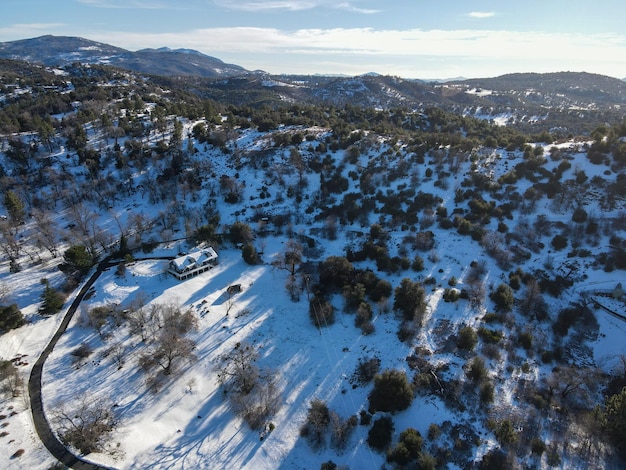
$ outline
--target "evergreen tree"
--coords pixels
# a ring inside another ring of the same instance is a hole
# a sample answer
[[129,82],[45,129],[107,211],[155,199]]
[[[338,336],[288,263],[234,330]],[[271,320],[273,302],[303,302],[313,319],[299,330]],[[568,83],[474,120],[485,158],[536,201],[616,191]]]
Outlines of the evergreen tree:
[[17,194],[11,190],[7,190],[4,195],[3,203],[8,213],[8,217],[13,224],[17,225],[23,222],[25,217],[24,204]]
[[52,287],[50,285],[46,278],[42,282],[44,285],[44,290],[41,297],[42,304],[40,308],[40,313],[43,315],[51,315],[56,313],[61,310],[64,303],[64,298],[62,294]]
[[0,330],[6,330],[18,328],[24,324],[25,322],[24,316],[18,308],[16,304],[13,304],[8,306],[0,307]]

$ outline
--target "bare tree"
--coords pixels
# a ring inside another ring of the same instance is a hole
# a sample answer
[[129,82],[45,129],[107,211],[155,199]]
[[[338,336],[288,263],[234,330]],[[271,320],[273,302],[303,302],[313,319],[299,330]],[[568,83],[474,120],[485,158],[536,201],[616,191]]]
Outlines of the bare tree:
[[42,247],[49,251],[49,252],[54,259],[58,256],[57,242],[58,244],[58,231],[54,223],[47,212],[35,209],[33,213],[34,226],[36,231],[35,235],[35,239],[38,247]]
[[246,343],[237,343],[233,350],[223,355],[219,358],[219,364],[217,368],[217,374],[219,382],[225,387],[227,391],[245,395],[249,393],[254,387],[259,377],[259,371],[255,363],[258,358],[258,352],[254,347]]
[[94,452],[101,452],[105,450],[107,436],[116,428],[118,422],[112,410],[111,404],[102,400],[94,400],[92,396],[83,395],[79,400],[71,402],[76,406],[69,405],[59,406],[54,414],[54,420],[57,424],[57,430],[62,442],[67,446],[71,446],[77,449],[84,455]]
[[19,371],[11,361],[0,361],[0,389],[6,394],[13,398],[17,397],[21,394],[23,382],[23,379]]
[[155,367],[159,367],[163,375],[170,375],[176,363],[185,360],[191,360],[195,357],[194,353],[196,346],[196,342],[186,336],[189,332],[197,330],[197,316],[190,310],[183,312],[176,305],[161,305],[150,309],[149,314],[148,329],[154,326],[156,318],[160,317],[163,326],[156,337],[153,347],[139,357],[139,366],[147,372]]
[[246,343],[237,343],[233,350],[221,356],[217,368],[218,380],[223,387],[236,413],[244,419],[252,429],[259,429],[265,421],[278,410],[280,403],[280,395],[277,385],[277,372],[270,370],[261,370],[255,365],[259,354],[254,347]]
[[285,270],[294,278],[298,267],[302,262],[302,258],[303,248],[301,244],[292,239],[287,242],[284,253],[276,254],[272,262],[272,266],[276,269]]
[[0,305],[5,305],[9,303],[9,299],[11,298],[12,294],[12,290],[10,286],[6,283],[2,282],[1,284],[0,282]]

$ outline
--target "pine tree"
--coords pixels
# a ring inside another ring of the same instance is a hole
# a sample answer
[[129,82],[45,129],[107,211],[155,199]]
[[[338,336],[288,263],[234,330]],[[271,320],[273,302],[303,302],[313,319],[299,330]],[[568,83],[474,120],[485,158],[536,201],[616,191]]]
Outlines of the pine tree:
[[40,310],[41,315],[51,315],[56,313],[61,310],[64,303],[64,299],[62,294],[52,287],[50,285],[47,279],[41,280],[44,285],[44,290],[41,297],[42,303]]
[[25,217],[24,204],[17,194],[11,190],[7,190],[4,195],[3,201],[4,205],[7,210],[9,219],[13,224],[17,225],[23,222]]

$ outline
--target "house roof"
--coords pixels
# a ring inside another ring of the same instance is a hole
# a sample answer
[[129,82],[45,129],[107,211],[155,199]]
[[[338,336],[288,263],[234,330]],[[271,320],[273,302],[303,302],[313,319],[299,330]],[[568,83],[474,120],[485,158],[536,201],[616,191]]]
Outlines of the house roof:
[[212,247],[208,247],[201,249],[197,248],[185,255],[178,257],[171,262],[177,271],[181,272],[189,268],[203,265],[205,262],[217,259],[218,255]]

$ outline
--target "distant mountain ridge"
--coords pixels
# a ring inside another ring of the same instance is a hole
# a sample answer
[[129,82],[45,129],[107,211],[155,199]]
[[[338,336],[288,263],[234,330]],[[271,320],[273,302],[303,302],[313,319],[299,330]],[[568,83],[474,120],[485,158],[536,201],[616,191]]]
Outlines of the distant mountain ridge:
[[142,73],[171,76],[189,75],[203,77],[219,77],[243,75],[249,72],[241,66],[225,63],[221,60],[190,49],[172,49],[165,47],[157,49],[145,49],[133,52],[122,48],[78,37],[54,36],[48,35],[35,38],[0,43],[0,58],[19,60],[51,66],[62,66],[77,62],[88,64],[104,64],[127,69]]
[[[249,71],[237,65],[229,64],[192,49],[145,49],[133,52],[111,45],[74,37],[43,36],[38,38],[0,43],[0,60],[18,60],[50,68],[61,67],[71,74],[70,64],[108,65],[138,73],[151,75],[154,82],[172,88],[182,88],[204,98],[210,98],[222,103],[255,107],[281,105],[288,103],[379,108],[384,109],[401,108],[420,110],[433,106],[458,114],[490,120],[499,125],[514,125],[525,132],[533,132],[537,129],[560,129],[561,133],[586,131],[591,122],[620,122],[626,115],[626,82],[616,78],[584,72],[516,73],[489,78],[440,80],[409,79],[370,72],[361,76],[325,75],[272,75],[262,71]],[[23,64],[5,64],[7,69],[26,70]],[[37,75],[43,71],[32,71]]]

